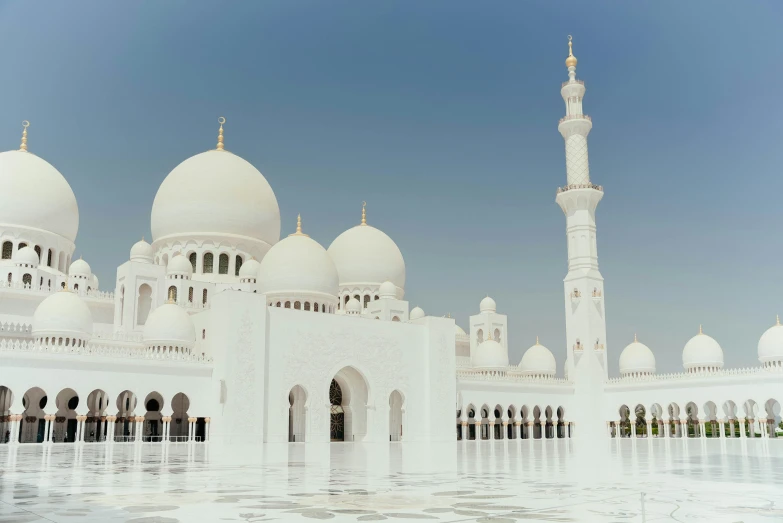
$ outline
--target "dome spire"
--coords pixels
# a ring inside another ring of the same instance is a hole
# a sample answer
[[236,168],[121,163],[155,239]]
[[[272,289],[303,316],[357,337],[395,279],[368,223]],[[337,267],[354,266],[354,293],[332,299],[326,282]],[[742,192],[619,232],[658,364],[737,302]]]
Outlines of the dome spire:
[[776,325],[779,326],[781,325],[779,315],[776,315]]
[[702,324],[700,324],[699,327],[699,333],[697,334],[703,334]]
[[539,341],[539,337],[537,334],[536,338],[536,342],[535,345],[540,345]]
[[367,225],[366,218],[366,201],[363,201],[362,204],[362,214],[361,225]]
[[218,118],[219,125],[220,124],[218,137],[218,141],[217,145],[216,150],[220,151],[224,151],[224,147],[223,124],[226,123],[226,118],[222,116]]
[[567,58],[565,62],[567,68],[576,67],[577,63],[577,58],[573,55],[572,44],[572,36],[568,35],[569,56]]
[[301,214],[298,214],[297,221],[297,225],[296,232],[290,235],[291,236],[303,236],[307,237],[308,235],[304,234],[302,231],[302,227]]
[[28,134],[27,129],[31,123],[27,120],[23,120],[22,124],[23,130],[19,151],[23,152],[27,152],[27,136]]
[[638,342],[637,335],[635,332],[634,337],[634,341],[635,343]]

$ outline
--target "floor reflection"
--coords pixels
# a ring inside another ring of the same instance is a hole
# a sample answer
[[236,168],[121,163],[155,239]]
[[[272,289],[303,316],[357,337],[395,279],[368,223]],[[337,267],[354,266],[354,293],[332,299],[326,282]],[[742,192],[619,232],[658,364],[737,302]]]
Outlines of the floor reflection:
[[429,445],[406,443],[382,444],[284,444],[263,446],[162,444],[0,445],[0,522],[68,522],[129,521],[167,523],[201,521],[305,521],[315,519],[342,521],[372,521],[411,519],[451,522],[574,521],[640,521],[644,503],[646,521],[783,522],[783,441],[772,440],[618,439],[582,444],[574,440],[512,440],[478,443],[471,441]]

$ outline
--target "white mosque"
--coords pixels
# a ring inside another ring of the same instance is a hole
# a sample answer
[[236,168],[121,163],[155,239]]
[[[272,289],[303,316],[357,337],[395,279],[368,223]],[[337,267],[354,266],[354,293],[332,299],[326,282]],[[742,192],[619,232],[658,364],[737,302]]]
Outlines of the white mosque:
[[560,89],[567,111],[557,127],[565,141],[567,181],[555,198],[565,215],[568,262],[563,291],[567,337],[565,367],[559,370],[552,352],[537,341],[515,365],[509,361],[508,319],[489,296],[481,300],[465,332],[450,318],[429,315],[405,301],[406,267],[401,249],[362,210],[361,221],[325,247],[307,235],[306,222],[281,238],[280,210],[273,189],[257,168],[225,148],[222,118],[216,148],[185,159],[162,181],[151,210],[152,243],[142,240],[131,247],[128,260],[118,267],[112,292],[102,291],[86,260],[72,260],[80,220],[76,197],[61,172],[29,150],[26,121],[20,148],[0,155],[0,443],[123,442],[344,442],[526,440],[575,437],[746,438],[778,436],[783,385],[783,328],[778,321],[760,336],[757,367],[726,370],[721,345],[700,328],[683,347],[683,373],[657,375],[654,351],[636,339],[619,353],[620,377],[608,376],[604,281],[598,266],[595,213],[604,191],[590,179],[587,142],[592,123],[581,107],[586,85],[576,78],[576,61],[569,39],[568,78]]

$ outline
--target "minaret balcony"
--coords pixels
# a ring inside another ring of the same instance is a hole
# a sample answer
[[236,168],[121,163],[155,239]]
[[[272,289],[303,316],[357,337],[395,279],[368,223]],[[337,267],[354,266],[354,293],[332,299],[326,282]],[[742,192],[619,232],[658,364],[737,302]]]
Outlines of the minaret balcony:
[[558,194],[564,192],[571,190],[582,189],[593,189],[598,191],[603,192],[602,186],[589,183],[587,184],[572,184],[560,187],[558,187],[557,192]]
[[575,120],[579,119],[582,120],[586,120],[592,122],[591,117],[587,115],[581,114],[576,114],[574,115],[568,115],[564,117],[559,120],[559,124],[560,124],[566,121]]
[[584,80],[574,79],[572,80],[566,81],[562,83],[561,88],[567,86],[567,85],[576,83],[577,84],[584,85]]

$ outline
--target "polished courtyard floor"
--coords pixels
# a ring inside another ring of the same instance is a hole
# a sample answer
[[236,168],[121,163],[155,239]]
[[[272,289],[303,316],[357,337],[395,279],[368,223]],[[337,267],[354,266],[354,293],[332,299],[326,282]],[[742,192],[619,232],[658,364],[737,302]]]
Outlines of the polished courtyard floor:
[[783,438],[775,440],[628,440],[604,440],[583,446],[570,440],[463,442],[434,445],[396,444],[297,444],[250,447],[209,444],[128,444],[40,445],[0,446],[0,522],[120,522],[153,523],[299,521],[325,520],[354,522],[408,520],[487,523],[522,522],[779,522],[783,521]]

